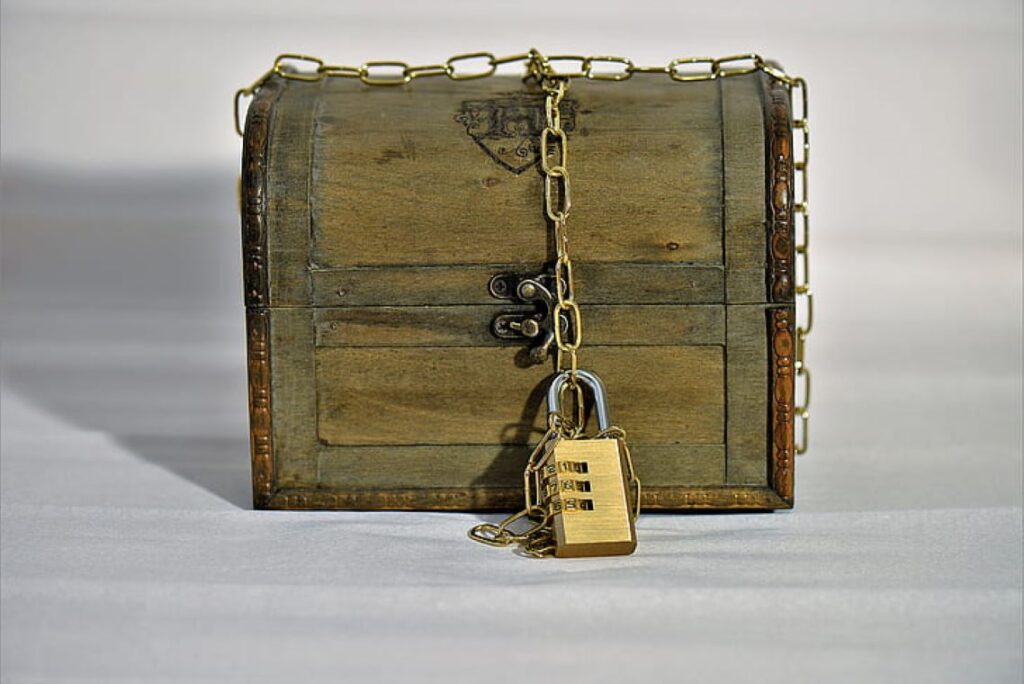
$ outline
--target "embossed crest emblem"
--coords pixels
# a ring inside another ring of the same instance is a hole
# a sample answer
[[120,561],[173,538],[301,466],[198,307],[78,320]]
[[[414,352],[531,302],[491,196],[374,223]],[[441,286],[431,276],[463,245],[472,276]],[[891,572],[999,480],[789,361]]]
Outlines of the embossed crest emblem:
[[[511,172],[519,174],[539,161],[539,137],[545,121],[543,96],[512,92],[491,99],[464,101],[454,120],[465,126],[468,135],[497,163]],[[563,128],[567,133],[574,130],[578,102],[567,98],[559,106]]]

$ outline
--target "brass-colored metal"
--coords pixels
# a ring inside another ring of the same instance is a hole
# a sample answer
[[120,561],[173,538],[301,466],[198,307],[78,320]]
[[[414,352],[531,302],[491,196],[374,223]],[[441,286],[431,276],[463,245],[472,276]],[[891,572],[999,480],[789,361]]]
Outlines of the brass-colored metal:
[[[763,69],[764,61],[759,55],[751,53],[728,56],[714,60],[713,69],[714,77],[717,78],[749,74]],[[728,64],[737,64],[741,65],[723,69],[722,66]]]
[[[396,86],[406,84],[412,80],[412,76],[410,72],[410,66],[404,62],[396,61],[373,61],[363,63],[359,68],[359,77],[362,82],[367,85],[380,86]],[[376,76],[372,75],[373,70],[377,70],[388,67],[401,69],[400,73],[396,75],[380,75]]]
[[[530,455],[523,475],[524,485],[524,508],[510,515],[497,524],[489,523],[478,524],[469,530],[468,535],[471,539],[492,546],[508,546],[514,544],[520,544],[527,555],[538,557],[548,556],[553,548],[551,537],[549,509],[540,504],[540,463],[563,438],[562,433],[563,427],[554,414],[549,414],[549,428]],[[532,523],[525,529],[517,533],[510,527],[525,518]]]
[[[584,62],[584,70],[586,78],[594,80],[603,80],[616,81],[627,80],[633,75],[635,66],[632,60],[623,57],[613,56],[590,56]],[[601,72],[597,71],[593,68],[595,64],[615,64],[622,65],[622,71],[616,72]]]
[[449,67],[445,64],[432,64],[428,65],[419,65],[407,67],[403,72],[410,80],[421,77],[446,75]]
[[763,71],[789,85],[791,102],[800,102],[799,112],[793,104],[793,135],[800,140],[794,140],[794,150],[801,150],[800,155],[794,154],[794,170],[799,184],[799,198],[794,208],[796,241],[795,250],[798,257],[795,292],[798,300],[803,299],[805,314],[805,324],[797,324],[795,365],[799,377],[803,378],[802,389],[796,387],[796,407],[794,413],[801,420],[795,436],[795,451],[799,456],[807,452],[808,444],[811,385],[811,376],[805,360],[805,343],[813,328],[813,294],[810,284],[810,231],[808,170],[810,157],[810,145],[808,91],[805,79],[798,77],[790,77],[761,60],[760,64]]
[[[487,52],[477,52],[475,53],[467,53],[454,56],[448,59],[445,64],[445,75],[454,80],[468,80],[490,76],[494,73],[497,67],[494,54]],[[466,61],[479,60],[482,59],[487,59],[487,69],[483,71],[457,73],[455,65],[459,62]]]
[[[575,78],[583,78],[587,76],[587,70],[586,66],[590,58],[582,55],[548,55],[544,61],[546,71],[556,78],[564,79]],[[578,63],[579,68],[574,70],[559,70],[553,67],[553,62],[561,62]]]
[[[496,524],[484,522],[468,531],[470,538],[492,546],[519,544],[526,555],[569,557],[630,554],[637,547],[635,526],[640,510],[641,488],[626,441],[625,431],[608,423],[608,411],[602,383],[591,373],[579,370],[580,380],[575,382],[567,370],[557,376],[549,390],[548,430],[532,452],[524,472],[524,507]],[[584,395],[581,389],[584,382],[592,388],[601,431],[591,438],[582,437]],[[533,523],[517,533],[510,528],[525,519]],[[573,409],[566,410],[566,394],[573,397]]]
[[[275,74],[293,80],[314,82],[321,80],[324,63],[322,59],[302,54],[286,53],[279,55],[275,60],[271,71]],[[310,65],[315,65],[316,69],[311,71],[301,69],[296,65]]]
[[[361,73],[360,67],[341,65],[325,65],[319,69],[319,73],[324,77],[341,78],[359,78]],[[425,67],[410,67],[410,69],[422,69]]]
[[555,557],[623,555],[632,553],[636,549],[637,539],[632,505],[629,500],[628,471],[619,438],[561,440],[550,452],[549,458],[543,465],[545,491],[547,495]]
[[[563,435],[569,438],[577,438],[582,431],[585,421],[585,399],[582,384],[576,380],[570,374],[570,381],[563,384],[557,394],[559,408],[554,411],[558,414],[559,422]],[[564,400],[572,392],[572,408],[569,412],[564,407],[569,403]]]
[[639,518],[640,512],[642,489],[641,483],[636,473],[629,448],[626,439],[626,432],[615,425],[599,431],[597,438],[615,438],[618,442],[626,469],[626,474],[629,493],[633,503],[632,516],[634,523]]
[[[551,222],[557,254],[555,273],[555,293],[558,299],[553,312],[554,319],[560,322],[563,313],[568,314],[569,324],[565,336],[559,324],[554,327],[557,372],[568,370],[570,374],[570,385],[577,386],[576,374],[579,366],[578,351],[582,342],[582,313],[575,299],[576,290],[573,275],[572,261],[569,252],[567,221],[571,208],[570,174],[568,169],[569,147],[568,138],[562,126],[559,105],[564,98],[569,85],[569,77],[586,76],[590,69],[591,58],[575,56],[559,56],[547,58],[535,50],[531,50],[531,57],[527,68],[528,74],[534,78],[545,92],[545,127],[541,135],[541,170],[544,176],[544,202],[545,214]],[[571,61],[578,60],[581,65],[581,73],[559,74],[552,65],[552,61]],[[551,137],[558,139],[559,161],[554,166],[548,163],[548,142]]]
[[560,350],[570,352],[578,350],[582,343],[583,336],[582,329],[582,314],[579,306],[574,300],[558,301],[554,308],[554,314],[557,319],[563,313],[570,313],[569,320],[569,330],[571,334],[567,342],[567,336],[562,334],[560,326],[554,326],[555,342]]
[[[666,68],[670,77],[674,80],[682,82],[712,80],[717,77],[714,69],[716,61],[714,58],[706,57],[687,57],[685,58],[678,58],[671,61]],[[680,70],[679,66],[692,65],[701,65],[706,63],[709,69],[705,72],[699,72],[693,71],[687,72]]]
[[275,72],[275,66],[270,69],[253,82],[250,86],[242,88],[236,91],[233,100],[233,113],[235,129],[239,136],[243,136],[242,118],[239,105],[243,97],[251,98],[255,93]]
[[[547,127],[541,132],[540,141],[540,162],[542,171],[547,175],[554,175],[556,168],[564,170],[567,168],[568,160],[568,147],[567,138],[564,130]],[[550,149],[548,141],[550,137],[554,137],[558,141],[559,159],[558,163],[554,166],[548,165],[548,158]]]

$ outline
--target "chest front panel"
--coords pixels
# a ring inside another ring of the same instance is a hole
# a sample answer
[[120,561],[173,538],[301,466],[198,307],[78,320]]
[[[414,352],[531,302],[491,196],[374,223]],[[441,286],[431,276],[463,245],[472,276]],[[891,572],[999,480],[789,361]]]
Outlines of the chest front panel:
[[[488,285],[496,274],[537,275],[553,260],[537,160],[544,99],[515,77],[459,83],[436,79],[397,88],[368,88],[351,79],[304,83],[273,79],[261,90],[249,113],[243,182],[256,502],[262,506],[290,508],[507,508],[519,502],[524,461],[544,428],[544,393],[554,365],[527,363],[528,340],[502,339],[491,329],[496,316],[530,313],[534,307],[494,296]],[[755,75],[707,83],[683,84],[640,75],[625,83],[573,82],[561,114],[570,138],[573,206],[569,226],[585,334],[580,364],[602,375],[616,423],[627,429],[647,508],[772,508],[791,504],[791,423],[778,423],[779,397],[793,389],[784,372],[792,323],[792,294],[773,286],[781,270],[775,245],[774,176],[792,162],[772,155],[771,83]]]

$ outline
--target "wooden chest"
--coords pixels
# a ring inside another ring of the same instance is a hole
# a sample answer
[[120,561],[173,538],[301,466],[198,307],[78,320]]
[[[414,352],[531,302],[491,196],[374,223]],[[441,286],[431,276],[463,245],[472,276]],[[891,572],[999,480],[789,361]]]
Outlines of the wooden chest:
[[[544,393],[554,362],[528,363],[530,340],[497,336],[495,318],[531,316],[537,306],[496,295],[494,276],[514,279],[542,273],[553,259],[537,161],[544,98],[517,77],[496,77],[474,81],[426,80],[395,88],[370,88],[351,78],[305,83],[273,77],[259,90],[249,109],[245,130],[242,200],[254,501],[260,508],[510,509],[522,503],[522,468],[545,420]],[[783,208],[793,202],[789,96],[784,86],[758,74],[685,85],[642,73],[624,83],[573,81],[562,111],[572,148],[573,189],[571,231],[579,300],[588,327],[579,362],[605,379],[614,420],[628,431],[647,509],[769,509],[793,505],[793,228]]]

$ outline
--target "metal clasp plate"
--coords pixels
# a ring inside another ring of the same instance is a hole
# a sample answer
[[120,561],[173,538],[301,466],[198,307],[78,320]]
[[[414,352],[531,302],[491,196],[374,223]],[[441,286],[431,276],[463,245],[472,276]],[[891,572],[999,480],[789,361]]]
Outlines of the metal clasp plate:
[[[553,290],[554,276],[546,273],[533,276],[524,276],[513,273],[500,273],[493,276],[488,284],[489,293],[495,298],[528,304],[538,305],[533,312],[519,313],[504,312],[495,316],[491,324],[492,333],[498,338],[507,340],[534,339],[539,341],[530,350],[528,357],[533,364],[543,363],[548,356],[555,339],[553,311],[557,300]],[[567,332],[568,319],[560,315],[559,320],[563,333]]]

